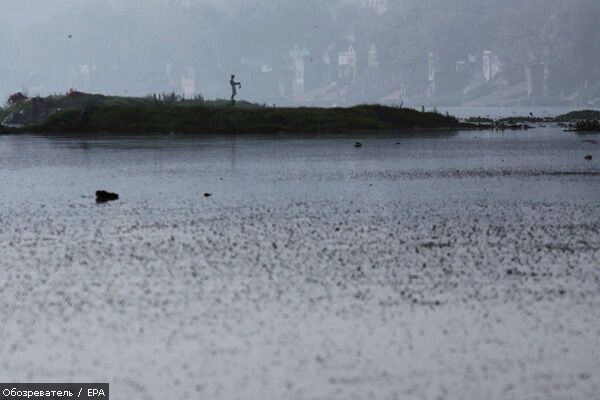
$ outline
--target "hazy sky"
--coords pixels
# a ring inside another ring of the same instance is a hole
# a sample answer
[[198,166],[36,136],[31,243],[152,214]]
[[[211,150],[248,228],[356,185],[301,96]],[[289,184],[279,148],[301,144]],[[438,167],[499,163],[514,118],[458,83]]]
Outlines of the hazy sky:
[[[508,86],[522,94],[528,84],[525,68],[533,65],[534,78],[543,75],[544,93],[588,93],[600,79],[600,0],[382,0],[382,8],[368,6],[361,0],[0,0],[0,97],[21,89],[34,94],[62,93],[70,88],[105,93],[144,95],[159,92],[192,92],[210,97],[227,97],[229,75],[234,72],[245,84],[242,94],[253,101],[297,101],[340,98],[355,102],[374,101],[383,98],[437,96],[460,92],[475,87],[480,93],[504,90]],[[296,47],[307,51],[300,65],[289,53]],[[493,82],[487,82],[483,67],[487,61],[495,71]],[[466,66],[468,72],[457,72],[457,64],[469,59],[476,60]],[[347,58],[347,51],[356,51],[355,58]],[[435,68],[433,84],[429,68]],[[485,50],[493,54],[484,61]]]

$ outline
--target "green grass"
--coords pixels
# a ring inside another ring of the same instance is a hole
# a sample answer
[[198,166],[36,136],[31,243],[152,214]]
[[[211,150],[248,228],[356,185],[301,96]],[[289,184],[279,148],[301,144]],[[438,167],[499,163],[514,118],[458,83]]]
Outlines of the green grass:
[[[471,118],[461,125],[456,118],[433,112],[420,112],[412,109],[374,105],[364,105],[348,108],[277,108],[241,101],[232,107],[227,100],[206,100],[202,99],[184,100],[172,94],[159,96],[135,97],[91,95],[80,96],[55,95],[40,99],[52,115],[44,121],[30,121],[31,126],[16,130],[16,132],[30,131],[41,132],[113,132],[132,133],[155,132],[200,133],[254,133],[305,132],[322,133],[409,129],[418,127],[427,128],[477,128],[477,123],[515,124],[529,122],[568,122],[600,120],[600,111],[586,110],[572,112],[554,118],[511,117],[495,121],[487,118]],[[26,111],[31,107],[31,101],[10,107],[0,108],[0,121],[15,112]],[[10,130],[2,127],[3,133]]]
[[127,133],[162,132],[193,133],[273,133],[288,132],[292,133],[317,132],[328,133],[402,129],[419,127],[426,128],[456,128],[460,125],[457,119],[435,113],[423,113],[410,109],[388,107],[376,105],[365,105],[348,108],[278,108],[245,105],[241,106],[220,105],[156,104],[129,104],[106,105],[88,108],[84,113],[79,108],[58,112],[39,124],[28,128],[29,131],[42,132],[104,132]]
[[600,111],[594,110],[581,110],[579,111],[575,111],[555,117],[556,122],[572,122],[586,120],[600,120]]
[[580,132],[600,132],[600,121],[598,120],[581,120],[583,121],[578,121],[574,126],[574,130]]

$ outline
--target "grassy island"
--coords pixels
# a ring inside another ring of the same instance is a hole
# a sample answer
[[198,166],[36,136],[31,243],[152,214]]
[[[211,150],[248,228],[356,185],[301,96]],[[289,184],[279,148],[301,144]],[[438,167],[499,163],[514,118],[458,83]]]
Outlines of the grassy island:
[[376,105],[364,105],[347,108],[276,107],[240,102],[233,106],[224,101],[184,100],[168,97],[129,98],[94,95],[67,96],[69,95],[34,99],[22,104],[13,106],[11,112],[23,121],[17,130],[24,132],[63,133],[99,133],[104,132],[127,133],[140,133],[155,132],[172,133],[326,133],[394,130],[420,128],[457,128],[461,125],[456,118],[432,112],[421,112],[414,109]]
[[270,133],[290,132],[294,133],[341,132],[402,129],[419,127],[428,128],[454,128],[459,126],[458,120],[438,114],[420,112],[408,109],[398,109],[380,106],[358,106],[350,108],[240,108],[225,106],[127,106],[93,108],[83,111],[73,110],[57,113],[32,129],[36,131],[51,132],[116,132],[131,133],[154,132],[199,133]]

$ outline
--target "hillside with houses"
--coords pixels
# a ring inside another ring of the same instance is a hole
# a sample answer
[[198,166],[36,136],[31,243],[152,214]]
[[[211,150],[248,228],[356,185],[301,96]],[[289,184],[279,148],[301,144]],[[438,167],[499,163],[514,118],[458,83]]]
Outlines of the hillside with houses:
[[[240,95],[247,101],[282,105],[345,106],[362,103],[374,103],[440,106],[449,105],[521,106],[552,105],[595,106],[600,104],[600,4],[593,0],[509,0],[502,2],[483,0],[372,0],[238,1],[178,0],[141,2],[93,1],[85,6],[70,0],[59,3],[51,1],[51,17],[42,24],[22,24],[13,17],[19,5],[9,6],[0,18],[0,48],[11,57],[0,58],[0,96],[5,99],[18,91],[30,96],[60,93],[70,90],[126,96],[141,96],[174,92],[184,97],[224,98],[228,96],[228,76],[234,72],[244,85]],[[88,26],[78,26],[71,21],[84,17],[94,22]],[[23,46],[25,40],[36,45]]]

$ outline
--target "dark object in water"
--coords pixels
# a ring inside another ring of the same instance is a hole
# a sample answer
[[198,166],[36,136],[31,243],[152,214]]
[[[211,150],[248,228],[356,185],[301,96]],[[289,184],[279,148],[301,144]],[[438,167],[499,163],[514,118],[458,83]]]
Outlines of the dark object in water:
[[207,198],[212,196],[212,194],[210,193],[204,193],[204,197],[208,197]]
[[600,132],[600,121],[596,120],[582,120],[575,123],[574,130],[577,131],[581,131],[586,132],[584,131],[595,132]]
[[119,195],[115,193],[106,192],[106,191],[101,190],[96,192],[96,202],[99,203],[105,203],[111,201],[115,201],[119,199]]
[[360,148],[362,147],[362,143],[360,142],[356,142],[354,146],[356,148]]
[[590,161],[592,160],[592,155],[588,155],[584,157],[585,160]]

